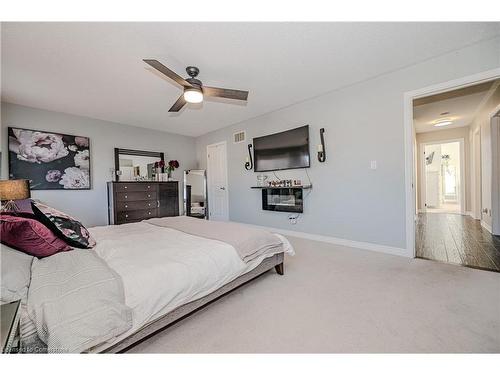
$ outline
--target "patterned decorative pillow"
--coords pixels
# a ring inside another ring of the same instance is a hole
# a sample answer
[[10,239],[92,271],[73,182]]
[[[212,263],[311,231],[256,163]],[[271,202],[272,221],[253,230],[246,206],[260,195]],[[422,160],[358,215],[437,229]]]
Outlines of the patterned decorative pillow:
[[62,212],[38,202],[33,201],[32,206],[35,217],[53,231],[57,235],[66,241],[69,245],[80,248],[93,248],[96,244],[96,242],[85,227],[77,220]]

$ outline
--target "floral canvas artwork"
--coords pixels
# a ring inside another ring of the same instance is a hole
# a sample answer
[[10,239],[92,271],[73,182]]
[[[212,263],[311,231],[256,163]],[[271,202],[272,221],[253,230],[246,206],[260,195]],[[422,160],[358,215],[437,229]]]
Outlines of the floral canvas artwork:
[[64,189],[71,190],[90,189],[91,185],[90,170],[90,151],[89,138],[85,137],[8,127],[9,143],[9,175],[11,179],[27,179],[31,181],[31,190],[37,190]]

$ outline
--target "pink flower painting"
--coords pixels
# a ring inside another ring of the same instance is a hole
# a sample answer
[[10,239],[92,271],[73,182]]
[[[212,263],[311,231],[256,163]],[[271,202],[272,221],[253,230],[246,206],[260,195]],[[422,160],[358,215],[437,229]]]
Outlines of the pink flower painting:
[[32,190],[69,189],[90,189],[91,178],[89,138],[81,136],[75,136],[50,132],[9,127],[8,131],[9,149],[9,179],[29,179]]

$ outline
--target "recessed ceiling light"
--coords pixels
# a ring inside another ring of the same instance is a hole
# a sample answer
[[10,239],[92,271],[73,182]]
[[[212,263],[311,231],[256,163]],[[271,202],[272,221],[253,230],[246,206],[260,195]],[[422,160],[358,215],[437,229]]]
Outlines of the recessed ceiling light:
[[437,122],[433,125],[436,127],[439,127],[451,125],[453,122],[449,120],[445,120]]

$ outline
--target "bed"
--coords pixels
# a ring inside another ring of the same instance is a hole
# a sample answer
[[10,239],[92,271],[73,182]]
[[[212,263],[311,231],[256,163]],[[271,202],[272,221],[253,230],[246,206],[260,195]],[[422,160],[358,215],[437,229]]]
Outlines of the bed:
[[[24,323],[23,335],[27,337],[36,333],[52,349],[62,346],[70,352],[109,353],[124,352],[130,347],[273,268],[282,275],[284,271],[284,253],[294,255],[294,250],[285,237],[238,224],[230,223],[211,224],[207,221],[184,217],[180,219],[169,218],[148,220],[136,223],[88,228],[98,244],[91,250],[77,250],[33,261],[31,283],[28,293],[28,299],[21,319]],[[94,318],[80,318],[78,294],[76,290],[88,290],[83,298],[90,307],[93,301],[98,305],[110,295],[114,298],[122,298],[122,306],[113,300],[106,310]],[[69,342],[90,332],[96,332],[97,341],[80,339],[77,345]],[[86,280],[84,288],[79,285],[70,290],[66,290],[75,278]],[[273,246],[263,247],[264,236],[273,237]],[[86,269],[82,264],[91,252],[93,258]],[[252,253],[251,247],[260,247],[262,251],[255,251],[249,258],[243,252]],[[94,272],[101,266],[107,270],[101,275]],[[241,243],[242,232],[247,234],[247,242]],[[109,334],[99,336],[99,330],[109,330]],[[51,308],[47,307],[47,300],[56,301]],[[100,288],[88,287],[92,281]],[[113,326],[113,319],[117,319],[121,323]],[[80,326],[79,319],[88,320]],[[60,322],[74,322],[66,326]],[[59,288],[52,287],[59,284],[64,285]]]

